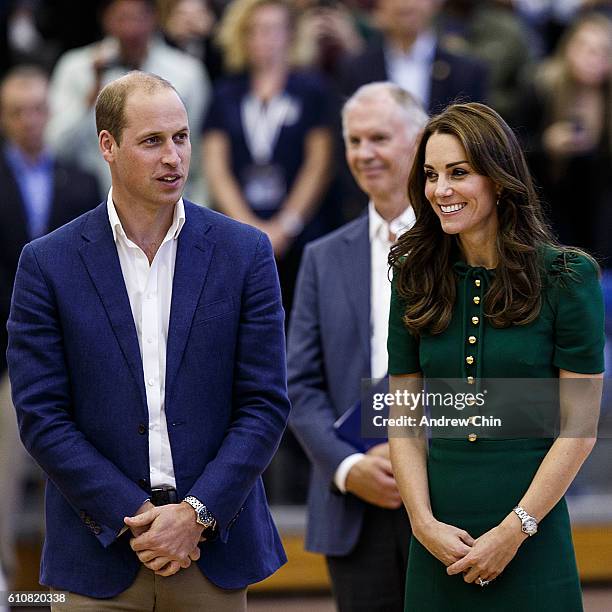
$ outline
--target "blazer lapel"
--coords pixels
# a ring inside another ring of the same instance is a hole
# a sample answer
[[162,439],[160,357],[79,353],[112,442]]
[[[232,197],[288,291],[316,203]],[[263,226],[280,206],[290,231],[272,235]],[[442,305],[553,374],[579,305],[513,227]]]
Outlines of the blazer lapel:
[[[195,214],[191,214],[190,207],[194,206],[185,201],[186,221],[179,236],[178,241],[173,284],[170,319],[167,343],[166,374],[166,398],[171,397],[172,388],[179,368],[186,345],[195,311],[200,299],[214,250],[214,244],[204,236],[210,228],[210,224],[202,224]],[[170,402],[166,401],[166,407]]]
[[147,406],[142,363],[136,330],[115,244],[107,213],[106,202],[102,202],[91,214],[85,226],[82,234],[85,241],[79,252],[106,311],[112,328],[133,376],[141,392],[142,407],[147,413]]
[[431,69],[431,81],[429,105],[428,111],[430,115],[441,112],[446,105],[450,103],[452,94],[449,88],[449,79],[451,75],[452,67],[448,57],[437,45],[433,63]]
[[366,372],[370,372],[371,347],[370,342],[371,331],[370,326],[370,297],[371,275],[370,246],[368,232],[368,219],[366,215],[359,224],[355,226],[354,231],[345,236],[345,243],[341,253],[340,261],[342,270],[342,281],[350,302],[359,332],[360,345],[365,356],[367,365]]

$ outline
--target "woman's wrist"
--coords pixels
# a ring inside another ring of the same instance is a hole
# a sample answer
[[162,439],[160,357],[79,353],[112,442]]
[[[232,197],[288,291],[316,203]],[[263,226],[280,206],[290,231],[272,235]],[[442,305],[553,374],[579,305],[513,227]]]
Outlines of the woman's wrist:
[[411,515],[410,519],[412,531],[416,538],[420,541],[422,537],[431,533],[437,521],[432,513],[425,513],[415,516]]
[[513,512],[510,512],[498,526],[500,530],[507,538],[512,540],[519,545],[523,543],[529,536],[522,531],[521,526],[521,522],[517,515]]

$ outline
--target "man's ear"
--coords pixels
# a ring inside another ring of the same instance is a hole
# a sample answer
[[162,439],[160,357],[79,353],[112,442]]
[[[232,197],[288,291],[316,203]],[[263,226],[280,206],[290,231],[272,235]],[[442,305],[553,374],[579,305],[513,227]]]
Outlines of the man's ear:
[[108,130],[102,130],[99,134],[99,146],[101,153],[103,157],[108,163],[112,163],[115,159],[116,147],[117,149],[118,145],[114,138]]

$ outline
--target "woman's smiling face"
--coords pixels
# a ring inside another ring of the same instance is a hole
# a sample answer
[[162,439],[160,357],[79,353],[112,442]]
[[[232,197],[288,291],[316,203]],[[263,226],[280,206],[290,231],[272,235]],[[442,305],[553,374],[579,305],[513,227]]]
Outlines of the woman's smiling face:
[[425,188],[425,195],[440,220],[443,231],[448,234],[471,234],[475,232],[491,235],[497,231],[497,210],[496,203],[498,196],[495,184],[491,178],[476,173],[469,163],[465,149],[456,136],[437,132],[432,134],[427,142],[425,152],[424,172],[426,177]]

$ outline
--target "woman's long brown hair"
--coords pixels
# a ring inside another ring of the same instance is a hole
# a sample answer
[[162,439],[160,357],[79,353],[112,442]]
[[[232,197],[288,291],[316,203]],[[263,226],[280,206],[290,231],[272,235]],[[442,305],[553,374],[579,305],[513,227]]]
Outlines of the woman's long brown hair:
[[413,228],[402,236],[391,250],[388,264],[393,268],[397,293],[405,303],[404,323],[416,335],[426,330],[433,334],[442,333],[450,323],[456,296],[456,280],[452,267],[454,252],[458,245],[456,237],[444,233],[438,218],[425,196],[425,151],[428,140],[435,133],[453,135],[461,142],[473,171],[492,179],[501,190],[498,206],[498,231],[496,246],[498,262],[494,277],[484,299],[484,314],[495,327],[529,324],[538,316],[541,307],[542,287],[541,252],[544,245],[558,246],[545,221],[523,153],[512,130],[496,112],[482,103],[453,104],[427,123],[417,149],[409,181],[409,198],[416,215],[416,222]]

